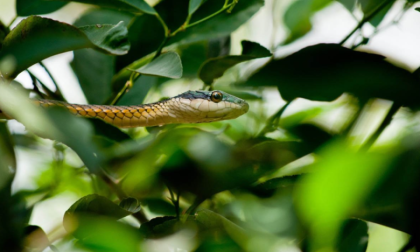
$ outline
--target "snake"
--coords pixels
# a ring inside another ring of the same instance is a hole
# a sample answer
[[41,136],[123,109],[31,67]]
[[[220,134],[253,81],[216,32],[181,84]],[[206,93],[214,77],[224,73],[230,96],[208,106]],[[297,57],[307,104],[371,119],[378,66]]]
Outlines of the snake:
[[[39,99],[41,100],[34,100],[36,104],[46,108],[51,107],[63,107],[75,115],[86,118],[95,118],[100,119],[107,123],[120,128],[127,128],[157,126],[169,124],[200,123],[234,119],[246,113],[249,108],[249,104],[244,100],[222,91],[218,90],[210,91],[199,90],[197,91],[188,91],[171,98],[152,103],[128,106],[100,105],[86,105],[72,104],[60,101]],[[0,110],[0,114],[6,114]]]

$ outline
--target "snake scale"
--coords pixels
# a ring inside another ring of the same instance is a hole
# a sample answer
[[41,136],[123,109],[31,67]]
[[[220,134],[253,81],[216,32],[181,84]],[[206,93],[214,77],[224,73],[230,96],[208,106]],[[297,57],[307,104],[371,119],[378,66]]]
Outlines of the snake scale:
[[174,97],[154,103],[132,106],[85,105],[71,104],[59,101],[49,100],[37,100],[34,102],[43,107],[50,107],[55,106],[64,107],[72,113],[81,117],[92,118],[97,118],[115,126],[122,128],[128,128],[146,126],[155,126],[169,124],[211,122],[237,118],[248,111],[249,107],[247,102],[239,98],[222,91],[188,91]]

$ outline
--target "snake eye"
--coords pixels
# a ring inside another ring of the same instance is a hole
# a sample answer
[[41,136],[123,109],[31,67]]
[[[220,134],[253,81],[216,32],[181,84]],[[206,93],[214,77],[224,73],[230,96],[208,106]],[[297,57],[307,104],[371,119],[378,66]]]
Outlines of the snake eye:
[[216,103],[220,102],[220,100],[221,102],[223,98],[223,94],[222,93],[218,91],[214,91],[211,95],[211,100]]

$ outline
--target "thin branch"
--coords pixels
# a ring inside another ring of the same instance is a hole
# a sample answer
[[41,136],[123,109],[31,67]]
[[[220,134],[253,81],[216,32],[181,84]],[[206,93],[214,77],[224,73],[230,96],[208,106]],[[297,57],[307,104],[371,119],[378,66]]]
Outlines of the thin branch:
[[343,45],[355,32],[361,28],[364,24],[370,20],[375,16],[389,4],[394,2],[396,0],[387,0],[389,1],[385,1],[380,5],[371,13],[370,14],[365,16],[353,30],[339,43],[339,45]]
[[41,60],[39,63],[40,65],[46,72],[52,81],[56,89],[55,94],[60,95],[58,96],[62,96],[62,94],[56,81],[49,70],[48,69]]
[[16,15],[10,22],[7,27],[8,28],[10,29],[10,26],[16,21],[17,17]]
[[389,110],[387,114],[378,128],[371,136],[361,148],[361,151],[367,151],[376,141],[383,132],[385,129],[391,122],[394,116],[402,106],[400,103],[394,102]]
[[258,135],[258,137],[262,137],[263,136],[267,133],[273,131],[273,126],[274,124],[278,124],[279,120],[284,112],[287,108],[292,102],[294,100],[290,101],[289,101],[278,110],[273,116],[269,118],[265,127],[261,131]]

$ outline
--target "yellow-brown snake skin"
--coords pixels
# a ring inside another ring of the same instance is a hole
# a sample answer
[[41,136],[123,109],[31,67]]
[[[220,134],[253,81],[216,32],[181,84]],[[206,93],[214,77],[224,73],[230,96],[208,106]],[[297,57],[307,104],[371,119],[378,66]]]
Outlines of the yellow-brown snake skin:
[[79,105],[51,100],[38,100],[35,102],[43,107],[57,106],[66,108],[72,113],[82,117],[91,118],[97,118],[115,126],[122,128],[128,128],[146,126],[152,126],[181,123],[196,123],[217,121],[235,118],[247,112],[249,107],[248,103],[243,100],[222,91],[188,91],[184,93],[169,99],[154,103],[134,106],[118,106],[96,105]]

